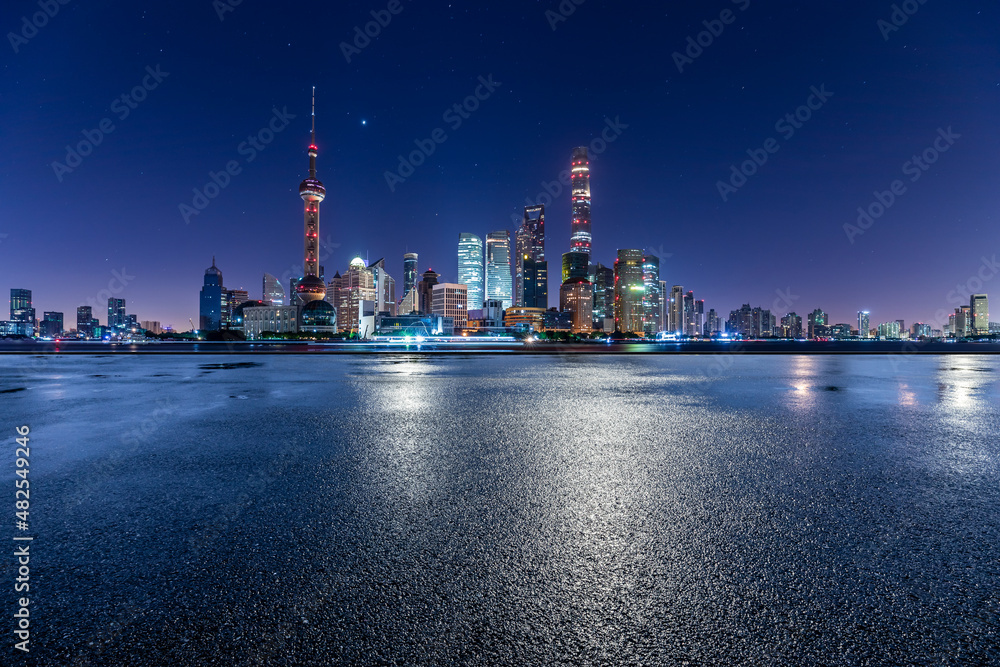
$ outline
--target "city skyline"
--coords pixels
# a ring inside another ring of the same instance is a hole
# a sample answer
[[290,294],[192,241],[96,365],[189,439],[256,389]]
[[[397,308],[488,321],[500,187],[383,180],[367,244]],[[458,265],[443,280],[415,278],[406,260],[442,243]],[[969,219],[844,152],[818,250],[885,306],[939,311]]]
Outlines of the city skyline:
[[[333,37],[323,46],[301,40],[293,18],[244,4],[223,15],[141,3],[122,11],[69,5],[25,43],[12,44],[6,68],[14,126],[0,181],[1,287],[32,289],[37,311],[72,313],[112,291],[139,317],[185,329],[188,317],[198,318],[198,292],[208,259],[215,255],[231,289],[245,288],[254,299],[265,271],[281,279],[302,263],[300,201],[292,178],[305,176],[301,151],[309,126],[309,93],[315,84],[323,115],[324,180],[330,187],[317,258],[331,275],[357,255],[387,258],[389,274],[400,278],[403,252],[420,253],[419,274],[431,267],[453,282],[454,238],[461,232],[515,231],[526,204],[546,205],[546,235],[558,242],[549,259],[549,306],[554,305],[562,277],[556,263],[571,232],[571,188],[560,180],[571,147],[588,146],[593,197],[592,261],[611,266],[619,249],[640,248],[660,258],[660,280],[690,288],[723,315],[747,302],[767,308],[783,297],[798,314],[823,307],[833,322],[856,322],[858,310],[870,310],[873,322],[929,321],[991,287],[996,275],[998,138],[993,128],[1000,88],[995,64],[997,8],[985,3],[925,4],[903,24],[886,30],[893,5],[864,4],[780,11],[745,2],[662,10],[639,7],[625,13],[593,0],[556,21],[545,4],[526,12],[480,8],[415,11],[406,4],[370,45],[347,58],[341,45],[373,17],[362,2],[315,9]],[[594,31],[628,45],[578,71],[558,66],[565,52]],[[85,23],[125,41],[125,47],[97,44],[89,68],[102,74],[93,80],[80,76],[69,54]],[[270,66],[227,70],[226,81],[197,64],[245,48],[249,38]],[[537,45],[528,59],[501,40],[515,30]],[[39,201],[46,201],[52,230],[29,224]],[[144,193],[140,217],[121,202],[124,190]],[[7,11],[3,25],[15,33],[30,4]],[[445,18],[453,43],[426,46]],[[420,67],[401,56],[416,47],[428,51]],[[658,32],[658,40],[623,40],[638,31]],[[302,72],[303,61],[323,61],[325,67]],[[407,104],[398,104],[399,90],[413,91]],[[964,35],[959,45],[942,26]],[[420,166],[409,158],[424,145]],[[387,186],[387,172],[404,179]],[[196,53],[184,53],[195,35]]]

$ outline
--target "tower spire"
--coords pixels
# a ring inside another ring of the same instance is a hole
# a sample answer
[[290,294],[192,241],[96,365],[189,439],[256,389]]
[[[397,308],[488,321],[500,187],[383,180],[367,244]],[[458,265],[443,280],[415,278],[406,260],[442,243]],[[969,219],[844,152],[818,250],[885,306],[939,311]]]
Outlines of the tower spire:
[[308,148],[309,164],[309,176],[300,185],[299,193],[305,203],[304,220],[305,241],[304,266],[304,275],[295,290],[301,302],[307,302],[324,298],[326,287],[319,276],[318,251],[319,205],[325,198],[325,188],[316,176],[316,161],[318,149],[315,143],[315,86],[313,86],[312,96],[311,131],[311,142]]
[[312,88],[312,128],[311,145],[315,146],[315,85]]

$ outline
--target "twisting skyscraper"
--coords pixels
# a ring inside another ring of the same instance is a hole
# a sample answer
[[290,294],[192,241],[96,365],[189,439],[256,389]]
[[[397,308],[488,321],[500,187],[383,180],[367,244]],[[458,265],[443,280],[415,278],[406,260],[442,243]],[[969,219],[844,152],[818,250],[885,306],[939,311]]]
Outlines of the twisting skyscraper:
[[319,275],[318,254],[319,222],[319,204],[325,199],[326,189],[316,176],[316,159],[318,151],[315,139],[315,86],[313,88],[311,143],[307,152],[310,159],[309,176],[300,185],[300,196],[305,202],[305,242],[304,277],[295,287],[296,294],[302,303],[325,299],[326,286]]
[[571,167],[572,207],[571,252],[591,253],[591,196],[589,160],[586,146],[573,149]]

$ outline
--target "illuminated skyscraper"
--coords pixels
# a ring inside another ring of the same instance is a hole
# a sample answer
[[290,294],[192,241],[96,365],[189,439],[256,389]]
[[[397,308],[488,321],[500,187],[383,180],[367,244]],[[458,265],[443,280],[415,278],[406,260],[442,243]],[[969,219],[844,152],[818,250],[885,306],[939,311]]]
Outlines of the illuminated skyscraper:
[[[217,331],[221,329],[222,323],[223,295],[223,280],[221,272],[215,265],[215,259],[213,256],[213,265],[205,270],[204,281],[200,296],[200,312],[199,331]],[[110,299],[108,323],[109,328],[116,328],[116,324],[112,317]],[[125,313],[124,300],[122,300],[120,311],[123,319]]]
[[32,305],[32,291],[27,289],[10,289],[10,323],[13,333],[28,337],[35,336],[35,310]]
[[615,275],[615,329],[622,332],[643,333],[643,299],[644,287],[643,264],[643,252],[638,249],[619,249],[614,269]]
[[[108,299],[108,328],[114,330],[122,330],[126,328],[126,300],[112,297]],[[221,272],[219,278],[221,285]],[[214,257],[213,259],[213,268],[214,266]]]
[[486,239],[486,298],[502,300],[504,309],[513,306],[513,291],[510,256],[510,233],[505,230],[489,232]]
[[540,308],[544,310],[548,308],[548,290],[547,261],[536,262],[526,255],[522,257],[520,263],[523,274],[522,302],[520,306],[531,308]]
[[591,196],[589,160],[586,146],[574,148],[572,155],[571,170],[572,206],[571,251],[587,253],[591,253]]
[[483,308],[484,298],[484,259],[482,238],[470,233],[461,233],[459,238],[458,251],[458,283],[467,285],[467,305],[470,310],[478,310]]
[[858,311],[858,329],[860,338],[868,338],[870,330],[870,311]]
[[683,287],[679,285],[674,285],[671,290],[668,318],[668,331],[678,335],[683,335],[685,328],[684,305],[684,298]]
[[598,263],[589,267],[589,278],[592,284],[593,297],[594,301],[593,310],[594,325],[600,329],[604,329],[605,325],[604,319],[614,320],[614,312],[615,295],[614,286],[614,269]]
[[274,306],[279,306],[288,305],[285,300],[286,296],[285,291],[279,280],[270,274],[266,273],[263,276],[262,300],[269,303]]
[[[535,270],[540,269],[539,265],[545,262],[544,239],[544,205],[524,207],[523,220],[515,235],[516,257],[514,269],[514,299],[515,305],[525,305],[524,265],[525,257],[535,263]],[[547,265],[541,268],[547,273]]]
[[91,306],[79,306],[77,309],[77,332],[79,337],[89,338],[93,336],[93,326],[92,322],[93,318]]
[[990,331],[989,322],[989,317],[988,298],[987,294],[972,294],[970,297],[970,308],[971,314],[970,335],[988,335]]
[[828,323],[827,314],[822,310],[817,308],[808,315],[807,322],[807,335],[809,339],[813,339],[823,334]]
[[585,278],[574,277],[566,281],[561,285],[560,294],[560,311],[571,313],[571,332],[589,334],[593,329],[593,293],[591,283]]
[[643,301],[643,330],[647,336],[653,336],[660,331],[660,316],[662,304],[662,294],[660,290],[659,269],[659,258],[651,254],[646,254],[643,258],[643,280],[644,284]]
[[403,259],[403,289],[402,296],[406,297],[417,284],[418,272],[418,253],[405,253]]
[[296,285],[295,292],[299,300],[304,304],[314,300],[321,300],[325,298],[326,286],[321,277],[318,262],[318,249],[320,204],[325,198],[325,186],[316,178],[316,160],[318,152],[315,139],[315,87],[313,87],[312,122],[311,142],[308,151],[309,161],[309,175],[300,185],[300,197],[305,201],[304,218],[305,247],[304,256],[304,277]]

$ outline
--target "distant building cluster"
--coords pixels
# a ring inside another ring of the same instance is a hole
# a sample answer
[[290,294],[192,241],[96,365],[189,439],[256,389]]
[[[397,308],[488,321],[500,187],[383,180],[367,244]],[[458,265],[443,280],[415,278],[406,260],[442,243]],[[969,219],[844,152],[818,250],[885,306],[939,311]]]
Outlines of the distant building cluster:
[[[444,282],[432,268],[419,273],[417,252],[403,255],[401,290],[383,258],[370,263],[358,256],[328,281],[318,258],[320,207],[327,191],[316,173],[315,106],[312,139],[308,148],[309,172],[298,188],[304,204],[304,272],[284,285],[274,275],[264,272],[260,299],[251,300],[246,289],[227,289],[214,257],[201,287],[199,322],[190,326],[196,337],[230,334],[250,340],[295,337],[452,336],[458,334],[542,333],[584,336],[621,336],[673,340],[711,338],[768,339],[868,339],[971,338],[1000,334],[1000,325],[990,321],[987,294],[972,294],[968,305],[957,306],[946,322],[905,324],[901,319],[874,324],[868,311],[860,311],[854,323],[832,323],[827,313],[818,307],[803,317],[795,312],[777,312],[747,303],[723,316],[681,285],[670,285],[660,278],[662,258],[640,248],[619,249],[612,267],[592,262],[591,173],[587,147],[574,148],[570,155],[571,229],[567,252],[561,254],[558,307],[549,307],[549,264],[545,249],[545,205],[524,206],[522,221],[512,236],[508,230],[458,234],[456,282]],[[89,305],[77,308],[76,329],[65,330],[62,312],[44,312],[42,321],[37,320],[29,289],[11,289],[10,320],[0,322],[0,335],[22,337],[130,338],[172,333],[154,321],[140,321],[127,312],[124,298],[108,298],[107,325],[102,327]]]

